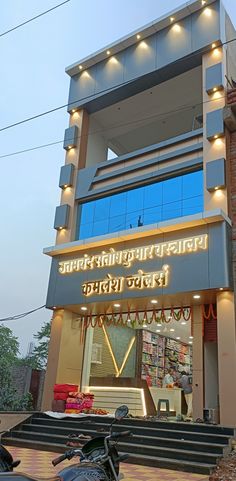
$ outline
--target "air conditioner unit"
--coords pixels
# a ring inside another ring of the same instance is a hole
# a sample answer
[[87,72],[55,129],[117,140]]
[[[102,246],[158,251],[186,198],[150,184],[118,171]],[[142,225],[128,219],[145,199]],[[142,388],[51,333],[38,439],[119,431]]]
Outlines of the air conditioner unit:
[[92,352],[91,363],[94,364],[102,364],[102,345],[100,344],[94,343],[92,347]]

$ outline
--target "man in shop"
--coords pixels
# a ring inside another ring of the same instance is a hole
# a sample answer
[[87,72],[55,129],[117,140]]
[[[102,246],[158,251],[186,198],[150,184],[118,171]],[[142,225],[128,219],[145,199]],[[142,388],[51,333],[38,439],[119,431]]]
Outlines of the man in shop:
[[162,387],[165,388],[171,386],[173,386],[174,382],[174,371],[171,367],[170,369],[168,369],[166,374],[163,379]]
[[190,378],[189,377],[185,371],[181,371],[181,376],[178,382],[179,386],[183,389],[184,394],[187,405],[187,418],[192,418],[192,386],[190,382]]

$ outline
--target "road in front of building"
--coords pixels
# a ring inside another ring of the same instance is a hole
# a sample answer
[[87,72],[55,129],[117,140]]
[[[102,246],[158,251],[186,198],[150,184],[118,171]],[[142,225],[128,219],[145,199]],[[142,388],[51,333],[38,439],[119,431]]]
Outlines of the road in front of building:
[[[21,465],[15,470],[18,472],[20,471],[32,476],[38,477],[41,479],[56,475],[57,471],[59,471],[59,466],[55,469],[51,463],[52,459],[56,457],[56,453],[19,448],[13,447],[9,447],[9,450],[13,456],[14,459],[21,459]],[[183,472],[152,468],[134,465],[122,464],[121,472],[124,474],[124,481],[200,481],[208,481],[209,478],[203,475],[186,473]],[[68,462],[64,462],[60,464],[60,470],[68,464]]]

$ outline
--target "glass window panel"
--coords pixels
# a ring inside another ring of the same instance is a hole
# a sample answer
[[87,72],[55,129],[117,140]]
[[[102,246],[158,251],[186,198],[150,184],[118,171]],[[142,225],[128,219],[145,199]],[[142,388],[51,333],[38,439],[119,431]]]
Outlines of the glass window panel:
[[126,210],[126,198],[127,194],[125,193],[122,193],[118,194],[111,196],[110,213],[110,217],[116,216],[118,215],[125,214]]
[[125,228],[125,215],[121,215],[119,216],[111,217],[109,220],[109,232],[116,232],[120,230],[124,230]]
[[182,215],[181,210],[181,201],[177,202],[175,202],[164,205],[163,204],[162,211],[162,220],[167,220],[172,218],[179,217]]
[[85,239],[90,237],[94,234],[92,234],[93,224],[91,223],[87,223],[89,224],[84,224],[80,226],[79,232],[79,236],[77,238],[81,239]]
[[163,204],[166,204],[172,202],[178,201],[181,199],[182,195],[182,177],[178,177],[170,179],[169,179],[163,182]]
[[162,210],[161,206],[157,206],[149,209],[144,209],[144,225],[152,224],[161,221],[162,217]]
[[183,216],[187,215],[191,215],[202,211],[203,209],[203,196],[201,195],[202,196],[193,197],[188,199],[184,199],[183,201],[182,208],[182,214]]
[[96,201],[95,201],[94,220],[95,221],[106,219],[109,217],[110,205],[110,197],[104,197],[106,198],[99,199]]
[[126,224],[125,228],[127,229],[139,227],[143,225],[143,210],[137,210],[139,211],[131,212],[126,214]]
[[143,208],[144,190],[144,188],[142,187],[140,188],[134,189],[130,191],[127,192],[127,198],[126,211],[127,213],[136,211],[140,209],[140,212]]
[[92,235],[95,236],[106,234],[108,233],[108,219],[104,220],[102,220],[100,221],[94,222],[93,227]]
[[158,182],[158,183],[150,185],[144,187],[144,209],[149,208],[157,206],[162,204],[162,198],[163,182]]
[[[95,201],[91,201],[93,202],[86,203],[81,206],[81,218],[80,223],[83,224],[93,222],[94,212],[95,205]],[[79,210],[79,207],[78,208]]]
[[201,195],[203,191],[203,174],[202,170],[197,172],[191,173],[183,176],[183,199],[196,196]]

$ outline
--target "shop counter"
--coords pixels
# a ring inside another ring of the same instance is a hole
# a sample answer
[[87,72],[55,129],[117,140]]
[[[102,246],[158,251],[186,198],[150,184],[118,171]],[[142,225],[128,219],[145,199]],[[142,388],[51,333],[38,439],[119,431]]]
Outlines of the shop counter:
[[182,409],[181,404],[182,406],[182,390],[179,388],[167,388],[149,387],[155,405],[157,409],[158,401],[160,399],[164,399],[169,400],[170,407],[170,411],[173,411],[173,415],[176,415],[181,414]]

